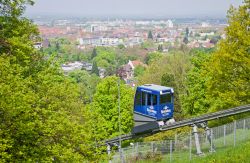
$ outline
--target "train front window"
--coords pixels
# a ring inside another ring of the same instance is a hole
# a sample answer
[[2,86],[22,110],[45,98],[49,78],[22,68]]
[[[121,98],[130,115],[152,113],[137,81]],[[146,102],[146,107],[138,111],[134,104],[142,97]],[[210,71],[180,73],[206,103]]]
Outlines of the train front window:
[[170,102],[172,102],[172,98],[171,94],[163,94],[165,95],[161,95],[160,98],[160,104],[172,103]]
[[137,91],[136,93],[135,100],[135,105],[141,105],[141,92]]

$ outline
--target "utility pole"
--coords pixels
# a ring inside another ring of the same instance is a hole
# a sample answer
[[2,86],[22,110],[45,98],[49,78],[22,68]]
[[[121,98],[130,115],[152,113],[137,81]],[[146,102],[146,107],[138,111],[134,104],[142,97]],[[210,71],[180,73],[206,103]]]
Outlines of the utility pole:
[[118,78],[118,117],[119,131],[119,149],[120,157],[120,161],[123,162],[122,148],[121,145],[121,117],[120,102],[120,78]]

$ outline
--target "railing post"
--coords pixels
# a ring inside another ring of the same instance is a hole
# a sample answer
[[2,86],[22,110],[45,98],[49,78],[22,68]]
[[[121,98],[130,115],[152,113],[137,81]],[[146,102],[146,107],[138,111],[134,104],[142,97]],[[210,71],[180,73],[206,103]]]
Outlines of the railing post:
[[193,131],[195,140],[196,149],[197,151],[197,155],[201,155],[202,154],[200,146],[199,137],[197,127],[194,123],[193,127]]
[[136,144],[136,154],[138,157],[138,141]]
[[175,133],[175,144],[174,142],[175,146],[176,148],[177,142],[177,133]]
[[211,144],[210,148],[210,152],[213,152],[214,151],[213,146],[213,129],[211,127],[210,132],[211,135],[209,136],[211,137],[211,141],[210,146]]
[[111,157],[110,153],[111,155],[111,148],[109,144],[107,144],[107,151],[109,159],[109,163],[112,163]]
[[244,136],[244,141],[246,138],[246,119],[244,119],[243,122],[243,131],[244,133],[243,132]]
[[224,147],[226,144],[226,125],[224,123]]
[[151,142],[151,151],[154,152],[154,142]]
[[189,152],[189,158],[191,161],[192,157],[192,131],[190,131],[189,145],[189,149],[190,147]]
[[170,140],[170,163],[172,162],[172,140]]
[[236,121],[234,121],[234,148],[236,144]]

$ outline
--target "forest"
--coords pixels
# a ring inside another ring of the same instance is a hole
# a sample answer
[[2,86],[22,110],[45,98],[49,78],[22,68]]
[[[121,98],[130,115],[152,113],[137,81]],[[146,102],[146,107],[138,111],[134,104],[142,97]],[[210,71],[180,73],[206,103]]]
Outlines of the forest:
[[[0,162],[82,162],[86,161],[95,162],[107,159],[106,146],[99,146],[105,140],[119,135],[118,114],[118,86],[120,91],[121,121],[121,134],[129,133],[133,126],[133,107],[134,89],[126,84],[117,77],[115,71],[130,60],[139,60],[147,66],[135,68],[138,85],[150,83],[173,87],[175,91],[175,119],[180,120],[199,115],[250,103],[250,7],[250,0],[245,0],[242,6],[238,8],[231,7],[228,11],[227,16],[229,26],[225,28],[226,38],[220,40],[214,49],[189,49],[183,44],[180,48],[171,50],[167,53],[162,52],[161,48],[156,52],[149,52],[145,50],[149,46],[155,46],[150,40],[136,48],[128,49],[122,46],[114,48],[102,47],[97,47],[88,52],[83,52],[70,48],[73,43],[63,38],[52,40],[49,48],[40,50],[34,48],[33,43],[41,40],[37,26],[33,24],[31,20],[23,16],[26,6],[35,4],[32,0],[20,0],[16,1],[2,0],[0,4],[0,122]],[[90,73],[84,70],[77,70],[65,75],[60,68],[61,63],[78,60],[91,62],[96,65],[107,69],[106,77],[102,79],[94,72]],[[153,135],[149,140],[168,139],[169,133],[161,135]]]

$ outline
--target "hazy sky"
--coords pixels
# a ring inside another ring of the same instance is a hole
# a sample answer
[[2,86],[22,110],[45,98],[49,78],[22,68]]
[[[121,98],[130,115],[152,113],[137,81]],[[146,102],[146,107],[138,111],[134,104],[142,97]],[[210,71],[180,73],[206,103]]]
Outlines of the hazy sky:
[[238,6],[242,4],[242,0],[35,0],[35,5],[27,8],[27,14],[31,16],[34,15],[59,15],[66,16],[64,15],[73,16],[104,16],[139,16],[162,17],[225,17],[226,13],[230,5]]

